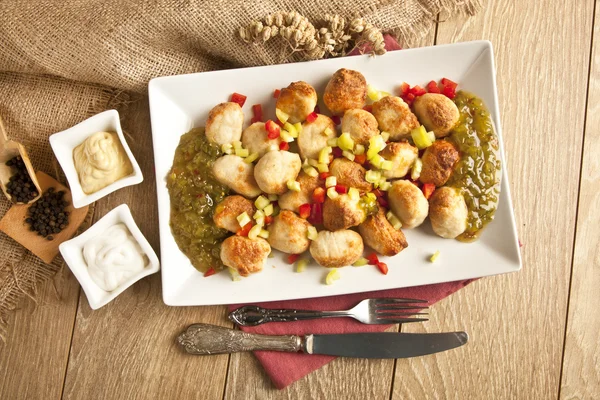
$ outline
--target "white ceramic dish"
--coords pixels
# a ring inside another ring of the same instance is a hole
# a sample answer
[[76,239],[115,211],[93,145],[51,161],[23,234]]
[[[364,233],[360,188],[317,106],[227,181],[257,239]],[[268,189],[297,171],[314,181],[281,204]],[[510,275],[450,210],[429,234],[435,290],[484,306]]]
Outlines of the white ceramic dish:
[[[96,309],[102,307],[111,301],[133,284],[144,277],[157,272],[160,268],[158,257],[146,239],[137,226],[132,216],[129,208],[125,203],[112,210],[82,234],[68,241],[62,243],[59,247],[60,253],[82,287],[85,293],[91,308]],[[117,288],[110,292],[104,290],[97,285],[89,274],[86,262],[83,257],[83,248],[86,243],[101,234],[110,227],[119,223],[125,224],[148,258],[148,262],[144,269],[137,274],[131,277]]]
[[[500,200],[495,219],[485,230],[477,242],[467,244],[434,236],[428,221],[418,229],[404,231],[410,246],[396,257],[380,257],[389,265],[389,274],[383,275],[373,266],[358,268],[348,267],[340,269],[341,279],[330,286],[322,283],[327,270],[313,263],[304,273],[296,274],[280,252],[267,261],[263,271],[234,283],[226,272],[205,278],[193,267],[174,241],[169,225],[170,201],[164,178],[170,169],[180,136],[194,127],[202,126],[210,109],[218,103],[227,101],[232,92],[244,93],[248,98],[243,108],[247,126],[252,115],[251,105],[261,103],[265,112],[265,118],[274,118],[273,89],[287,86],[292,81],[304,80],[313,85],[321,98],[327,82],[336,70],[343,67],[360,71],[373,86],[380,90],[395,91],[402,82],[424,85],[429,81],[446,77],[459,83],[459,88],[475,93],[483,99],[491,112],[503,148],[492,47],[489,41],[477,41],[456,44],[391,52],[381,57],[358,56],[310,62],[175,76],[153,79],[149,85],[149,93],[157,183],[162,264],[163,299],[167,305],[202,305],[268,301],[325,296],[438,283],[517,271],[522,268],[503,149],[502,153],[503,175]],[[435,264],[427,260],[437,249],[441,252]]]
[[[49,140],[54,153],[60,164],[68,181],[72,195],[74,208],[79,208],[94,202],[107,195],[121,188],[137,184],[143,182],[143,176],[141,170],[130,149],[125,139],[122,131],[118,112],[115,110],[108,110],[95,115],[68,129],[50,136]],[[75,167],[73,159],[73,150],[86,139],[93,134],[101,131],[116,132],[119,139],[133,167],[133,173],[117,181],[94,193],[88,195],[83,192]]]

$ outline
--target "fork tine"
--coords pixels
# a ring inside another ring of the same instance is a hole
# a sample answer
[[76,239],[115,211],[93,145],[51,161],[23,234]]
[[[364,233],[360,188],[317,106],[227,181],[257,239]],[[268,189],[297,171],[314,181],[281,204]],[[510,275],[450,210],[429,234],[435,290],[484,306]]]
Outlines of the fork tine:
[[400,313],[380,313],[376,314],[376,318],[383,318],[390,317],[390,318],[406,316],[421,315],[429,315],[428,313],[410,312],[404,312]]
[[426,318],[398,318],[396,319],[378,319],[373,322],[373,324],[394,324],[401,323],[420,322],[424,322],[429,320]]
[[426,306],[411,306],[391,305],[385,305],[381,306],[376,306],[376,311],[385,310],[419,310],[428,309],[428,307]]
[[405,298],[375,298],[377,299],[373,299],[374,304],[378,305],[382,304],[399,303],[428,303],[428,301],[426,300],[413,299]]

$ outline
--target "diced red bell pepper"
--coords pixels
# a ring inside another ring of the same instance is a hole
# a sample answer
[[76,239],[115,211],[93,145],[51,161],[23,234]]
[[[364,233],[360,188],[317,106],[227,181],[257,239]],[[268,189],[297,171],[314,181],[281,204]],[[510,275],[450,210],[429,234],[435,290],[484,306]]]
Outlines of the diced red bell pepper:
[[273,222],[273,216],[269,215],[271,216],[266,216],[264,217],[265,225],[267,225]]
[[456,89],[458,85],[457,83],[450,80],[446,78],[442,78],[441,83],[443,87],[448,87],[452,89]]
[[337,127],[338,124],[339,126],[341,122],[341,121],[340,117],[335,115],[331,117],[331,119]]
[[337,147],[333,147],[332,152],[334,158],[339,158],[343,156],[343,152],[341,148]]
[[404,96],[404,95],[408,94],[409,90],[410,90],[410,86],[408,83],[404,82],[400,85],[399,92],[400,96]]
[[342,194],[346,194],[348,191],[347,187],[343,185],[339,184],[336,184],[335,189],[337,193]]
[[307,203],[306,203],[299,206],[299,214],[301,218],[306,219],[310,216],[311,212],[311,205]]
[[444,86],[442,90],[442,94],[451,99],[453,99],[454,98],[456,94],[455,89],[447,86]]
[[426,199],[429,199],[435,190],[436,188],[435,184],[431,183],[424,183],[422,187],[422,191]]
[[251,120],[252,123],[258,122],[262,122],[263,118],[262,105],[260,104],[256,104],[252,106],[253,114],[253,116]]
[[273,97],[277,99],[279,97],[281,90],[279,89],[275,89],[273,95]]
[[366,155],[364,154],[360,154],[362,155],[355,155],[355,157],[354,161],[359,164],[361,165],[365,164],[366,160]]
[[270,120],[268,120],[265,124],[265,129],[267,130],[269,139],[275,139],[279,137],[280,135],[280,127],[274,121]]
[[317,104],[314,109],[314,113],[319,114],[320,114],[320,108]]
[[368,112],[372,113],[372,105],[366,105],[363,107],[363,111],[364,110]]
[[289,264],[293,264],[300,258],[300,254],[291,254],[287,257],[287,261]]
[[319,178],[323,180],[324,180],[331,175],[330,174],[329,172],[322,172],[320,173],[319,174]]
[[306,121],[309,123],[311,123],[315,121],[318,117],[318,116],[316,112],[312,112],[306,117]]
[[323,223],[323,218],[322,203],[313,203],[311,206],[311,211],[310,215],[308,219],[309,222],[314,225],[318,225]]
[[375,265],[380,262],[379,261],[377,254],[373,252],[366,257],[370,265]]
[[436,82],[432,80],[432,81],[429,82],[426,87],[428,92],[431,93],[441,93],[441,91]]
[[412,105],[413,102],[416,96],[412,93],[407,93],[406,95],[402,96],[402,98],[409,106]]
[[248,234],[252,227],[252,223],[250,222],[245,225],[241,229],[237,231],[236,235],[241,236],[248,236]]
[[387,275],[388,271],[388,267],[386,263],[380,262],[379,261],[376,265],[379,270],[380,270],[382,274]]
[[410,89],[410,93],[416,96],[416,97],[426,94],[426,90],[418,85],[416,85]]
[[312,199],[313,203],[324,203],[325,199],[326,192],[324,188],[320,187],[316,187],[318,188],[315,188],[312,195]]
[[289,143],[285,142],[281,142],[279,145],[279,149],[284,151],[288,151],[289,149]]
[[238,93],[233,93],[231,96],[230,101],[236,103],[240,105],[240,107],[243,107],[247,98],[248,97]]
[[204,273],[204,277],[207,277],[215,274],[216,272],[214,268],[212,267],[211,267]]
[[388,208],[389,206],[388,201],[383,197],[378,197],[377,200],[380,206],[384,208]]

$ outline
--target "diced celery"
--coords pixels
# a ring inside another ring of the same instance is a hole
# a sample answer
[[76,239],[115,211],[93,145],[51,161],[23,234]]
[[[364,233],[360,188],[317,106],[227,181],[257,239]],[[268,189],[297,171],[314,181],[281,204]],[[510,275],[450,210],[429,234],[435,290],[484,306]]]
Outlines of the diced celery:
[[432,143],[436,140],[435,133],[433,131],[429,131],[427,132],[429,139],[430,139]]
[[256,199],[254,203],[257,209],[260,210],[264,209],[267,205],[271,204],[270,203],[269,199],[268,199],[262,195]]
[[392,222],[392,227],[396,230],[400,230],[402,227],[402,225],[400,221],[399,220]]
[[327,145],[331,147],[338,147],[338,141],[337,143],[338,138],[332,138],[327,140]]
[[360,193],[357,188],[352,187],[348,190],[348,194],[351,200],[358,200],[360,197]]
[[268,204],[263,210],[265,216],[270,216],[272,215],[274,211],[274,207],[273,204]]
[[376,195],[374,193],[370,192],[366,194],[366,197],[371,200],[374,201],[378,200],[377,199]]
[[287,131],[293,138],[297,138],[298,136],[298,132],[294,125],[290,124],[289,122],[285,122],[283,129]]
[[379,184],[379,189],[383,191],[389,191],[389,190],[391,187],[391,183],[386,181],[380,181]]
[[378,171],[372,170],[368,170],[365,175],[365,180],[370,183],[379,183],[379,181],[381,178],[381,173]]
[[251,222],[251,220],[247,213],[245,212],[242,213],[236,217],[238,222],[241,227],[244,227],[246,224]]
[[232,281],[239,281],[242,279],[239,273],[236,269],[229,267],[228,266],[228,271],[232,279]]
[[308,163],[311,167],[312,166],[316,168],[318,166],[319,162],[316,160],[312,159],[308,159]]
[[422,169],[423,164],[421,159],[417,158],[413,164],[411,168],[411,180],[415,181],[419,179]]
[[298,192],[301,190],[300,183],[294,180],[289,180],[288,182],[287,180],[287,185],[288,189],[294,191]]
[[294,141],[294,137],[287,131],[283,129],[280,132],[280,139],[285,142],[290,143]]
[[296,272],[299,273],[303,272],[306,268],[309,263],[309,260],[304,258],[299,260],[296,263]]
[[330,155],[332,151],[332,147],[330,146],[325,146],[319,153],[319,157],[318,162],[322,164],[329,164],[329,155]]
[[264,211],[260,210],[258,210],[254,213],[253,218],[253,219],[257,219],[262,218],[264,219],[265,215]]
[[351,136],[348,132],[343,132],[337,141],[338,145],[342,150],[351,151],[353,150],[354,146],[354,141]]
[[234,141],[232,144],[234,149],[236,150],[241,149],[242,149],[242,142],[240,141]]
[[261,232],[262,226],[257,224],[252,227],[248,233],[248,238],[253,240],[257,238],[259,233]]
[[299,122],[298,122],[294,124],[294,128],[295,128],[298,134],[302,132],[302,124]]
[[355,267],[359,267],[363,266],[368,265],[368,261],[366,258],[362,257],[361,256],[356,262],[351,265]]
[[319,163],[317,166],[318,171],[321,172],[329,172],[329,168],[327,163]]
[[384,159],[381,163],[381,164],[380,168],[383,170],[392,170],[393,166],[393,162]]
[[380,134],[384,141],[387,142],[389,140],[390,134],[387,132],[383,131],[382,130]]
[[289,118],[289,115],[278,108],[276,108],[276,116],[281,123],[286,123]]
[[318,234],[317,229],[313,226],[309,226],[307,230],[307,235],[308,239],[312,240],[316,240],[318,236]]
[[333,282],[340,279],[340,275],[337,269],[335,268],[328,272],[325,279],[325,283],[328,285],[335,283]]
[[319,173],[314,167],[310,166],[308,167],[304,167],[303,169],[305,173],[311,177],[316,177],[320,174]]
[[386,147],[386,145],[385,141],[381,135],[377,135],[372,137],[369,139],[369,148],[367,152],[367,159],[370,160]]
[[354,154],[356,155],[360,155],[364,154],[365,150],[365,149],[364,145],[358,144],[356,144],[354,150]]
[[381,156],[378,154],[377,154],[370,160],[370,164],[380,169],[383,162],[384,161],[386,160]]
[[370,100],[374,102],[379,100],[380,99],[379,95],[379,91],[369,84],[367,86],[367,95]]
[[389,222],[394,228],[394,229],[399,230],[402,226],[402,225],[399,219],[390,211],[389,210],[386,214],[386,217]]
[[430,258],[430,262],[435,262],[438,258],[440,254],[440,252],[438,249]]
[[327,195],[330,199],[334,199],[338,197],[339,195],[340,194],[336,191],[335,187],[331,187],[327,189]]
[[415,144],[418,149],[424,149],[432,145],[432,142],[429,137],[425,129],[422,125],[416,128],[411,131],[411,136]]
[[237,149],[235,150],[235,154],[240,157],[244,158],[249,156],[249,150],[247,149],[243,149]]
[[226,154],[232,154],[233,152],[233,148],[232,144],[226,143],[221,146],[221,151]]
[[261,229],[259,234],[257,235],[262,238],[267,239],[269,238],[269,232],[267,230],[263,229]]
[[331,128],[327,127],[324,131],[321,132],[322,135],[325,136],[329,137],[330,136],[334,135],[334,133]]
[[268,258],[274,258],[275,256],[276,255],[272,252],[274,251],[271,251],[268,256]]
[[302,168],[310,166],[309,161],[309,159],[307,158],[305,158],[302,163],[302,167],[304,167]]
[[344,157],[351,161],[354,161],[355,157],[355,155],[349,151],[344,150],[342,154]]
[[264,226],[265,224],[265,218],[263,215],[262,217],[256,218],[255,221],[257,225]]
[[337,184],[337,178],[334,176],[330,176],[326,178],[325,184],[326,188],[335,187]]
[[280,211],[280,207],[278,206],[273,206],[273,211],[272,215],[275,216],[277,216],[278,215]]
[[386,218],[387,218],[389,222],[390,218],[395,217],[395,216],[391,210],[389,210],[386,214]]
[[279,198],[279,196],[275,194],[268,194],[268,197],[269,201],[277,201]]
[[256,152],[251,154],[244,159],[244,162],[249,164],[253,162],[259,158],[259,153]]

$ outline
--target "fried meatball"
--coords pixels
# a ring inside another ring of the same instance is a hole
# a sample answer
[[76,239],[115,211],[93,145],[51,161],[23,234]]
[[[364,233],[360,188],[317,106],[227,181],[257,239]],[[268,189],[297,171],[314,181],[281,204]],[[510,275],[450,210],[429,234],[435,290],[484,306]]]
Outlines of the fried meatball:
[[261,238],[253,240],[246,237],[234,235],[229,237],[222,242],[220,254],[221,260],[225,266],[236,269],[241,276],[248,276],[249,274],[261,271],[264,263],[271,251],[271,247],[267,241]]
[[419,180],[424,183],[432,183],[439,187],[444,185],[448,180],[453,171],[453,169],[459,159],[459,153],[452,143],[443,140],[436,140],[431,146],[427,148],[422,157],[423,165]]
[[440,138],[447,136],[458,121],[459,117],[459,110],[453,101],[444,95],[435,93],[427,93],[416,98],[414,102],[414,111],[422,125],[429,131],[433,131],[436,137]]
[[[327,116],[319,114],[316,120],[311,123],[307,122],[303,122],[302,130],[299,134],[297,141],[300,154],[303,159],[309,158],[314,159],[318,159],[319,153],[327,144],[328,140],[337,136],[335,123]],[[328,127],[332,131],[328,134],[323,133]]]
[[370,138],[379,134],[378,124],[376,119],[371,113],[362,109],[352,109],[345,112],[341,122],[341,126],[342,132],[348,132],[356,144],[368,145]]
[[393,165],[391,170],[382,171],[385,178],[400,178],[406,175],[415,161],[418,157],[418,149],[405,141],[400,142],[395,142],[389,143],[386,148],[379,154],[387,160],[392,161]]
[[[244,148],[248,149],[249,153],[258,153],[260,158],[267,152],[273,149],[279,149],[280,138],[272,139],[267,138],[268,133],[263,122],[255,122],[245,129],[242,134],[241,140]],[[270,147],[274,146],[274,148]]]
[[301,161],[298,154],[281,150],[268,152],[259,160],[254,169],[254,176],[259,187],[264,192],[270,194],[284,194],[287,190],[287,182],[290,180],[295,180],[299,173],[301,168]]
[[365,178],[366,170],[360,165],[345,158],[338,158],[333,160],[329,167],[330,171],[330,174],[336,177],[337,183],[345,186],[349,188],[353,187],[363,192],[372,191],[372,184],[366,181]]
[[400,97],[390,96],[386,96],[373,104],[372,109],[374,115],[379,125],[380,130],[388,132],[392,141],[396,141],[410,136],[410,132],[419,126],[419,122],[406,103]]
[[239,195],[232,195],[226,197],[217,205],[213,216],[213,220],[216,226],[232,232],[238,232],[241,228],[236,218],[245,211],[250,218],[254,213],[254,207],[252,201],[249,200]]
[[378,213],[370,216],[358,227],[360,233],[365,243],[378,253],[387,256],[392,256],[399,253],[408,246],[405,236],[400,230],[396,230],[388,221],[382,209],[379,209]]
[[274,248],[288,254],[299,254],[309,249],[310,241],[307,236],[308,227],[312,225],[306,220],[299,217],[292,211],[283,210],[275,217],[273,221],[268,227],[269,236],[268,239],[269,244]]
[[314,88],[306,82],[301,81],[292,83],[286,88],[282,89],[276,103],[276,108],[277,108],[289,115],[288,122],[292,123],[303,122],[306,118],[314,109],[317,103],[317,94]]
[[250,163],[246,163],[241,157],[234,155],[225,155],[216,160],[213,166],[213,173],[216,179],[221,183],[227,186],[236,192],[248,198],[254,198],[261,194],[261,190],[258,186],[254,176],[254,165]]
[[428,214],[429,206],[427,200],[420,189],[412,183],[406,180],[398,180],[393,183],[388,193],[388,198],[391,209],[401,222],[404,228],[410,229],[421,225]]
[[237,103],[229,102],[219,104],[210,110],[206,123],[205,130],[206,137],[212,142],[220,145],[227,144],[240,140],[242,132],[244,117],[241,107]]
[[443,187],[436,190],[430,199],[430,217],[432,228],[436,234],[444,238],[455,238],[464,232],[467,227],[467,218],[468,210],[464,198],[457,189],[449,187]]
[[364,248],[363,241],[361,237],[358,233],[351,230],[340,230],[335,232],[325,231],[320,231],[316,240],[312,241],[310,248],[310,252],[315,261],[322,266],[330,268],[335,267],[340,267],[350,265],[357,261],[362,255]]
[[367,94],[367,85],[365,77],[359,72],[342,68],[335,72],[326,87],[323,98],[325,104],[333,114],[342,114],[347,110],[361,108],[365,105]]
[[360,224],[366,219],[366,212],[359,204],[359,199],[353,200],[346,193],[333,199],[327,197],[323,206],[323,224],[325,228],[331,231],[335,231],[349,228]]
[[319,177],[312,177],[308,175],[303,171],[301,171],[296,179],[300,185],[300,191],[288,191],[279,197],[278,203],[280,208],[284,210],[288,210],[298,212],[301,205],[313,202],[312,201],[312,194],[315,189],[320,186]]

